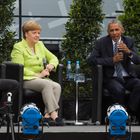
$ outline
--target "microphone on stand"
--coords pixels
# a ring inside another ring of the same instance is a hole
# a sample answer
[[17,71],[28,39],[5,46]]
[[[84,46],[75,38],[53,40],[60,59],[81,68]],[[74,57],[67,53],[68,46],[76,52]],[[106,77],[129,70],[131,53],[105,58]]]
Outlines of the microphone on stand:
[[44,58],[42,59],[44,68],[45,70],[46,68],[47,63],[46,58]]

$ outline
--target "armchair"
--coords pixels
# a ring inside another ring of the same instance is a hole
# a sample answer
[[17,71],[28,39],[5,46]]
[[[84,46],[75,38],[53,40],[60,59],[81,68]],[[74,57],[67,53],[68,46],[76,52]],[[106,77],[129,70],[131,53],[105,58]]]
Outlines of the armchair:
[[[99,123],[102,124],[104,123],[104,119],[106,115],[107,107],[111,105],[112,104],[111,101],[111,97],[109,96],[109,92],[108,90],[104,88],[103,83],[103,66],[101,65],[97,65],[96,67],[95,65],[92,71],[93,73],[93,99],[96,100],[92,103],[94,103],[93,106],[92,118],[92,122],[93,122],[97,124]],[[133,64],[133,68],[135,71],[138,77],[139,79],[140,77],[140,65],[137,65]],[[127,89],[125,92],[126,93],[126,97],[127,99],[130,93]]]
[[[0,78],[3,79],[5,78],[5,74],[6,66],[4,64],[0,64]],[[0,93],[0,100],[2,96]]]
[[[20,64],[17,64],[7,61],[3,63],[6,65],[6,72],[5,77],[8,78],[17,80],[19,83],[19,92],[18,97],[19,95],[15,108],[16,111],[17,109],[16,117],[20,111],[21,108],[23,104],[34,102],[43,114],[44,108],[44,106],[41,94],[39,92],[39,94],[32,90],[28,89],[24,89],[23,86],[23,68],[24,66]],[[59,81],[57,82],[61,84],[59,85],[62,85],[62,72],[63,66],[62,64],[58,64],[60,65],[58,66],[56,74],[51,74],[54,76],[50,78],[52,79],[55,78],[55,81]],[[61,100],[60,103],[61,105]],[[61,109],[60,112],[61,114]]]
[[[42,98],[42,94],[39,93],[30,89],[27,89],[23,88],[23,98],[22,96],[23,100],[22,98],[23,103],[21,104],[24,104],[32,102],[36,103],[37,106],[40,110],[43,115],[44,110],[44,106],[45,108]],[[58,68],[56,73],[54,72],[53,71],[50,77],[52,79],[55,81],[57,81],[61,86],[62,88],[62,72],[63,66],[64,65],[60,64],[59,63]],[[59,111],[59,112],[61,116],[61,108]],[[60,107],[61,105],[61,100],[59,103]]]

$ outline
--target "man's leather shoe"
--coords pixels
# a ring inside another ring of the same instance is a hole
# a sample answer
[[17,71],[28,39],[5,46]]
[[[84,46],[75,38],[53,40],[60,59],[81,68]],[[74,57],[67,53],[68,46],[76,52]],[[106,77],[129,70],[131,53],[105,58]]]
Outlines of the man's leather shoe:
[[62,119],[59,117],[58,116],[55,120],[56,127],[57,126],[64,126],[64,122],[63,119]]

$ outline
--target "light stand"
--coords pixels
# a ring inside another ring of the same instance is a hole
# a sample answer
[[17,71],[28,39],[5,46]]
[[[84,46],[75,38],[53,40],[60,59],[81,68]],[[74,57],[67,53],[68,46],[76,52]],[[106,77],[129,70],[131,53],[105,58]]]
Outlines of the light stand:
[[[25,104],[21,109],[19,119],[21,120],[21,130],[22,132],[21,137],[25,139],[38,139],[40,136],[41,138],[41,136],[43,132],[43,124],[42,115],[40,111],[37,107],[36,104],[32,103],[28,103],[30,104]],[[18,132],[20,129],[20,128],[18,128]]]
[[[114,104],[114,105],[108,107],[107,112],[107,117],[105,119],[106,128],[106,132],[108,131],[107,128],[107,123],[109,123],[109,132],[111,140],[113,139],[114,140],[118,140],[118,139],[120,140],[121,138],[125,139],[124,138],[127,140],[130,140],[132,135],[131,136],[131,131],[130,120],[129,116],[124,107],[118,104]],[[129,129],[125,129],[127,128],[127,122],[129,126]]]
[[[11,127],[12,140],[15,140],[15,134],[13,122],[12,106],[12,101],[11,100],[12,94],[13,93],[9,92],[7,94],[7,100],[6,107],[1,108],[0,111],[3,116],[1,122],[1,126],[3,122],[6,118],[7,126],[7,140],[9,140],[9,128]],[[5,109],[6,109],[6,111],[2,110]]]

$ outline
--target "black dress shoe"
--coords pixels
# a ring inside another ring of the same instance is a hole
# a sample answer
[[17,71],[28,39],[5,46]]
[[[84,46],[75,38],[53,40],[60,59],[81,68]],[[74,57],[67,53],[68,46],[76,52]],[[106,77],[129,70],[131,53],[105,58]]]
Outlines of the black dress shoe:
[[64,126],[64,122],[63,119],[62,119],[58,117],[55,119],[55,122],[56,126]]
[[131,125],[138,126],[139,125],[139,121],[137,117],[135,116],[131,116]]
[[55,126],[56,125],[54,120],[50,117],[48,118],[44,118],[44,121],[43,121],[45,125],[50,126]]

